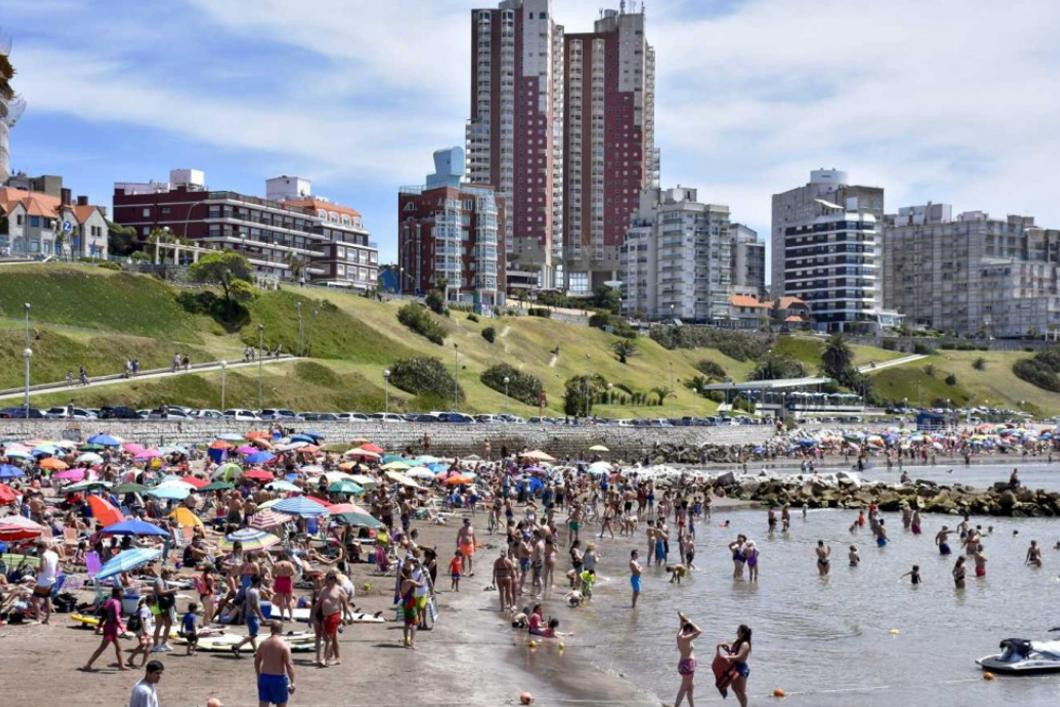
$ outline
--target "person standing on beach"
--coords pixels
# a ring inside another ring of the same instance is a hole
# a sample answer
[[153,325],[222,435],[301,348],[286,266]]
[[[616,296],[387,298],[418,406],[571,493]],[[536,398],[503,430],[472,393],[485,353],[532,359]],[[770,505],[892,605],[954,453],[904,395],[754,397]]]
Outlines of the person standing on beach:
[[128,670],[123,661],[119,637],[124,630],[121,618],[121,599],[123,592],[122,587],[116,586],[111,589],[111,596],[102,604],[103,615],[99,628],[102,632],[102,642],[83,667],[83,671],[88,672],[92,670],[92,664],[103,652],[109,644],[113,644],[118,663],[119,669],[123,671]]
[[515,568],[508,556],[507,550],[501,549],[500,554],[493,567],[493,582],[496,587],[500,597],[500,607],[502,612],[515,605],[514,584]]
[[647,548],[648,552],[647,557],[647,566],[650,567],[654,556],[655,542],[655,532],[654,521],[649,518],[646,522],[646,532]]
[[639,555],[638,550],[634,549],[631,552],[631,558],[629,562],[630,579],[632,590],[632,608],[636,608],[637,603],[641,589],[641,576],[642,568],[638,560]]
[[822,540],[818,540],[817,546],[815,550],[817,558],[817,566],[820,577],[828,575],[830,568],[830,560],[831,548]]
[[60,560],[56,551],[52,549],[48,541],[42,538],[36,542],[40,558],[39,568],[36,578],[36,584],[33,591],[33,595],[38,618],[43,617],[40,621],[42,625],[47,625],[50,619],[51,611],[51,597],[52,589],[61,571]]
[[[333,569],[328,571],[325,577],[325,584],[317,596],[311,615],[318,616],[323,640],[324,655],[322,660],[320,652],[320,643],[317,644],[316,663],[322,668],[328,666],[330,658],[334,658],[334,664],[340,664],[341,660],[337,638],[338,630],[347,600],[347,596],[338,583],[337,572]],[[402,566],[402,570],[408,570],[411,575],[411,560],[406,560]]]
[[292,622],[294,605],[293,598],[293,585],[295,574],[294,565],[289,561],[287,552],[281,552],[281,559],[272,565],[273,581],[273,604],[278,607],[279,620],[283,620],[285,608]]
[[261,597],[260,591],[261,581],[261,576],[255,575],[251,579],[251,586],[246,590],[243,608],[245,623],[248,629],[248,636],[236,644],[232,646],[231,650],[236,657],[240,657],[239,650],[245,643],[249,642],[254,652],[257,648],[257,637],[261,624],[266,621],[260,607]]
[[[741,624],[737,630],[737,639],[731,643],[719,643],[716,648],[716,654],[730,661],[730,667],[724,679],[731,680],[731,686],[741,707],[746,707],[748,703],[746,691],[750,670],[747,663],[751,650],[751,644],[752,630],[746,625]],[[722,697],[726,696],[724,690],[722,690]]]
[[790,527],[790,504],[786,503],[782,506],[781,515],[781,519],[782,533],[787,533]]
[[694,655],[694,640],[702,633],[701,629],[688,619],[683,613],[678,611],[679,629],[676,636],[676,642],[680,657],[678,665],[678,672],[681,677],[681,683],[675,701],[675,707],[679,707],[687,695],[689,707],[694,707],[693,695],[694,691],[694,675],[696,667],[696,661]]
[[281,707],[286,707],[289,695],[295,691],[295,676],[291,650],[289,646],[282,637],[283,625],[279,620],[269,621],[270,635],[260,646],[255,656],[255,665],[259,702],[259,707],[267,707],[271,704]]
[[475,538],[475,532],[471,524],[471,518],[464,518],[462,526],[458,532],[456,541],[457,547],[463,555],[466,572],[467,577],[474,577],[473,568],[473,558],[476,543]]
[[732,559],[734,567],[733,579],[742,579],[746,557],[744,553],[744,546],[746,542],[746,537],[740,533],[735,541],[729,544],[728,548],[732,555]]
[[157,685],[164,671],[164,667],[160,660],[152,660],[147,663],[144,678],[135,684],[130,694],[129,707],[159,707],[157,695]]

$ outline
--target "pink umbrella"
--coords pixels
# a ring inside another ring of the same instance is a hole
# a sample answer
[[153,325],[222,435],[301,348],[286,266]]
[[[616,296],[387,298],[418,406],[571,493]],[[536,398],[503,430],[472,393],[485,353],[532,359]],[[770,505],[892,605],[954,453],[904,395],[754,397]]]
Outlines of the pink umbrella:
[[156,449],[149,449],[135,453],[135,460],[143,460],[157,458],[161,457],[163,455]]
[[85,470],[82,468],[72,468],[55,473],[52,478],[57,479],[73,481],[77,482],[83,480],[85,477]]
[[144,451],[145,449],[142,445],[132,442],[127,442],[122,445],[122,448],[127,451],[135,454]]
[[42,526],[31,520],[19,515],[0,517],[0,541],[9,542],[28,539],[39,536],[45,530]]
[[257,447],[249,445],[245,445],[240,447],[235,450],[240,454],[247,455],[254,454],[260,451]]

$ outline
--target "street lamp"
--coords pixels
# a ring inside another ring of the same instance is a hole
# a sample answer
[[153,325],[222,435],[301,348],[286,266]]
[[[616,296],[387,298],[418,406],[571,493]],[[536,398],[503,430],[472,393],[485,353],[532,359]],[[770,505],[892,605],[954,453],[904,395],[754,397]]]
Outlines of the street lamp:
[[510,381],[510,377],[506,375],[503,377],[503,381],[505,388],[504,392],[505,398],[505,410],[507,410],[508,406],[509,385]]
[[458,393],[459,389],[458,378],[458,343],[454,342],[454,386],[453,391],[454,407],[454,411],[458,410]]
[[389,411],[389,392],[388,385],[391,372],[389,369],[385,369],[383,373],[384,380],[385,402],[385,412],[388,413]]
[[29,398],[30,376],[30,360],[33,354],[32,349],[27,346],[23,351],[24,363],[24,410],[25,418],[29,419]]
[[607,383],[608,399],[608,404],[609,406],[613,404],[613,396],[612,394],[613,384],[610,382]]
[[220,398],[221,412],[223,413],[226,407],[225,403],[226,395],[226,378],[227,360],[220,360],[221,372],[221,391]]
[[258,409],[262,410],[263,384],[263,360],[264,356],[263,339],[264,325],[260,323],[258,325],[259,340],[258,363]]
[[30,316],[31,304],[27,302],[24,303],[25,323],[25,345],[28,350],[31,346],[30,327]]

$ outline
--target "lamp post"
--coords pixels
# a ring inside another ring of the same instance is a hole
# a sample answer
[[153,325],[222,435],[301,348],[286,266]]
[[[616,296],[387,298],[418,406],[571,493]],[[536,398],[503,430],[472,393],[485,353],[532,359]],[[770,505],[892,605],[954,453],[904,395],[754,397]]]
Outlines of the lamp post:
[[453,389],[454,411],[458,410],[458,393],[459,389],[458,378],[459,375],[458,370],[458,343],[454,342],[454,387]]
[[27,346],[23,351],[24,363],[24,415],[27,420],[29,417],[29,398],[30,376],[30,360],[32,356],[32,349]]
[[221,412],[223,413],[226,407],[225,403],[226,397],[226,377],[227,361],[222,359],[220,363],[221,369],[221,391],[220,398]]
[[613,404],[613,396],[612,392],[613,388],[613,384],[609,382],[607,383],[608,399],[608,404],[609,406]]
[[305,350],[303,342],[304,340],[302,313],[302,305],[301,301],[296,301],[296,308],[298,327],[298,356],[304,355]]
[[391,372],[389,369],[385,369],[383,373],[384,381],[385,405],[385,413],[389,413],[389,390],[388,385]]
[[259,340],[258,361],[258,409],[262,410],[263,386],[263,360],[264,356],[263,339],[264,325],[260,323],[258,325]]
[[29,302],[24,303],[25,323],[25,346],[28,350],[31,346],[30,327],[30,316],[31,304]]
[[583,392],[585,403],[585,417],[587,421],[589,417],[590,407],[588,388],[589,375],[588,371],[592,369],[589,363],[591,360],[591,355],[586,353],[587,364],[586,371],[587,371],[583,379]]
[[509,393],[509,389],[510,377],[506,375],[503,377],[505,400],[504,402],[505,406],[505,411],[507,411],[509,403],[508,399]]

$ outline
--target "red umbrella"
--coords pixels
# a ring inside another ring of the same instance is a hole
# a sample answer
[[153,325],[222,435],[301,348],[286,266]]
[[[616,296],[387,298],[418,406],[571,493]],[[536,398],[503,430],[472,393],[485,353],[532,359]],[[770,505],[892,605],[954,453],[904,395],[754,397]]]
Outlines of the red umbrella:
[[184,482],[194,486],[197,488],[201,488],[208,485],[209,481],[193,476],[182,476],[181,479]]
[[209,445],[209,449],[218,449],[225,450],[230,449],[234,446],[223,440],[217,439]]
[[4,484],[0,484],[0,505],[10,504],[15,502],[17,495],[13,489]]
[[260,468],[255,468],[244,472],[243,477],[257,481],[266,482],[270,482],[275,480],[275,477],[272,473]]
[[35,522],[29,519],[19,515],[0,517],[0,541],[9,542],[28,539],[39,536],[43,532],[44,528]]
[[378,454],[382,454],[384,450],[380,447],[372,443],[366,443],[362,445],[361,444],[360,449]]
[[95,495],[90,495],[88,498],[89,505],[92,511],[93,518],[105,527],[112,524],[120,522],[124,520],[124,516],[118,509],[105,499]]

